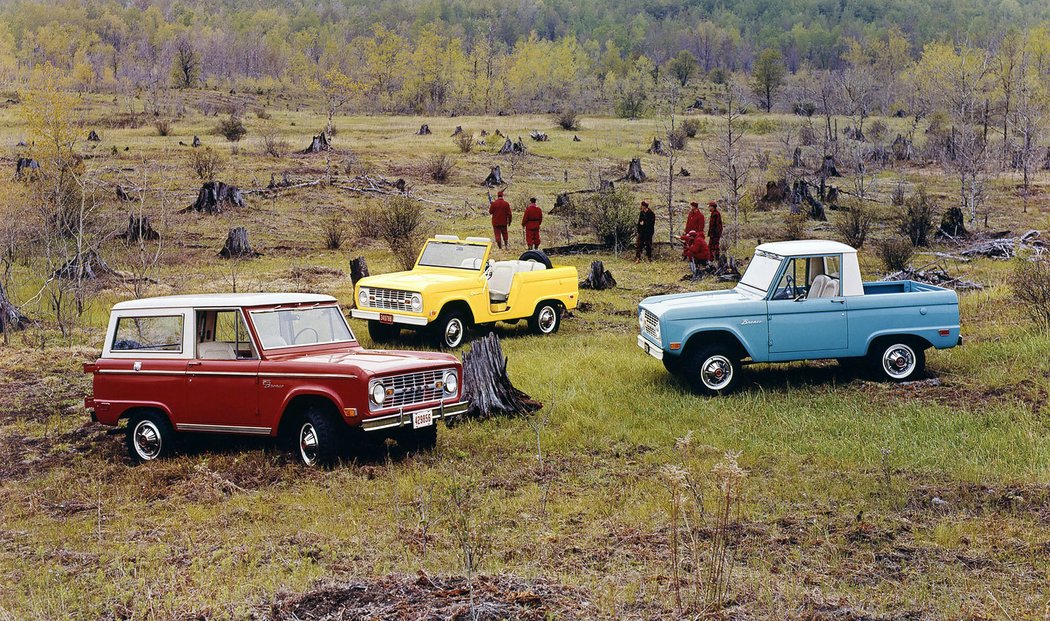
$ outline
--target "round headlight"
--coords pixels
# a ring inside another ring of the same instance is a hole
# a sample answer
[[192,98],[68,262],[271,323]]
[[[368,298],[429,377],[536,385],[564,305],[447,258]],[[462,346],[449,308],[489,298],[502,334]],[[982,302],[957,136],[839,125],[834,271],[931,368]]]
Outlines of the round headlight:
[[373,403],[377,405],[382,405],[385,400],[385,388],[382,383],[378,382],[372,385],[370,397]]
[[645,325],[644,318],[644,312],[639,312],[638,317],[639,324],[640,328],[644,329],[644,323]]
[[458,389],[458,379],[456,373],[453,371],[448,371],[444,377],[444,388],[447,393],[452,394],[456,394]]
[[422,296],[418,293],[413,293],[411,297],[411,310],[414,312],[422,312],[423,308],[423,301]]
[[358,296],[358,307],[364,307],[368,305],[369,291],[367,288],[363,287],[359,289]]

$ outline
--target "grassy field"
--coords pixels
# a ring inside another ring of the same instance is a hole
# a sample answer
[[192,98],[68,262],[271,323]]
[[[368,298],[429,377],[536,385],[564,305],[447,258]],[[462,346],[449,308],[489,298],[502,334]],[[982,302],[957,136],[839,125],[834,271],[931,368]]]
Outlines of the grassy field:
[[[1050,614],[1050,337],[1026,321],[1004,283],[1012,264],[988,259],[949,264],[953,274],[983,282],[985,290],[961,295],[965,347],[929,354],[928,367],[940,381],[903,386],[872,382],[832,362],[750,367],[743,391],[722,399],[693,397],[635,345],[635,304],[649,294],[728,286],[707,280],[688,282],[676,251],[665,248],[653,264],[634,264],[629,255],[600,254],[620,284],[615,290],[584,293],[585,308],[574,312],[552,339],[529,336],[520,328],[499,328],[514,384],[548,406],[531,419],[489,419],[443,428],[435,454],[405,455],[379,447],[332,471],[307,471],[266,441],[197,438],[176,458],[136,468],[129,464],[120,437],[90,423],[80,404],[90,385],[79,366],[98,353],[109,305],[131,296],[130,285],[112,279],[99,287],[70,337],[60,337],[41,301],[23,309],[41,322],[0,347],[0,618],[292,618],[288,602],[331,582],[399,588],[464,575],[463,542],[477,555],[481,595],[508,586],[500,595],[541,618],[677,618],[670,556],[672,491],[683,472],[706,492],[698,535],[704,546],[715,537],[716,465],[734,451],[743,470],[738,518],[725,533],[736,552],[727,605],[714,617],[774,619],[1046,619]],[[248,195],[248,208],[216,216],[182,213],[199,188],[187,164],[194,134],[230,157],[220,179],[247,189],[264,188],[272,174],[309,182],[334,169],[342,186],[356,174],[405,179],[426,205],[433,232],[488,235],[487,191],[479,185],[491,166],[502,165],[512,203],[534,194],[546,210],[560,191],[582,189],[639,155],[653,180],[636,187],[639,199],[660,197],[666,159],[643,154],[653,136],[667,129],[662,121],[585,118],[578,132],[564,132],[543,116],[475,118],[338,117],[333,155],[263,156],[258,136],[269,125],[294,149],[303,149],[326,120],[288,100],[263,102],[271,120],[246,115],[249,133],[235,153],[193,107],[194,98],[229,99],[213,93],[188,94],[171,136],[159,137],[153,127],[110,129],[113,106],[103,97],[83,101],[84,126],[103,135],[86,164],[108,182],[148,180],[147,206],[165,240],[151,295],[229,290],[324,291],[350,303],[349,258],[365,255],[374,274],[396,269],[391,253],[375,240],[353,239],[339,251],[324,250],[320,222],[337,211],[352,219],[371,198],[331,185]],[[1014,177],[994,180],[990,230],[1048,229],[1050,181],[1044,172],[1032,208],[1022,215]],[[719,120],[701,116],[704,129],[679,162],[693,174],[676,180],[677,200],[705,200],[719,194],[701,146],[711,142]],[[448,136],[457,127],[524,137],[531,154],[514,162],[485,148],[461,156]],[[878,195],[885,200],[899,174],[945,199],[953,195],[952,180],[932,165],[881,174]],[[754,211],[743,225],[739,256],[780,234],[784,212]],[[216,257],[231,226],[246,226],[261,257],[231,264]],[[780,154],[776,125],[797,120],[752,116],[751,148]],[[12,297],[32,301],[42,284],[36,260],[15,269]],[[420,173],[428,156],[452,154],[458,163],[450,183],[436,184]],[[545,246],[592,239],[551,216],[545,222]],[[0,110],[0,144],[13,145],[24,136],[16,105]],[[869,280],[885,273],[873,250],[865,247],[861,266]],[[115,231],[122,227],[128,209],[115,201],[104,209]],[[121,270],[125,251],[110,241],[102,255]],[[809,223],[807,237],[835,237],[828,223]],[[577,255],[557,259],[584,271],[595,256]],[[892,236],[887,203],[876,236]],[[685,594],[702,568],[685,564]],[[549,143],[529,141],[531,128],[549,132]],[[413,350],[427,345],[409,335],[398,345]],[[15,201],[25,190],[11,181],[4,192]],[[660,208],[657,240],[668,237]],[[755,171],[752,184],[764,184],[766,173]],[[512,233],[512,256],[524,248]],[[364,324],[351,322],[369,346]],[[427,122],[434,135],[414,135]],[[918,253],[916,266],[934,258]]]

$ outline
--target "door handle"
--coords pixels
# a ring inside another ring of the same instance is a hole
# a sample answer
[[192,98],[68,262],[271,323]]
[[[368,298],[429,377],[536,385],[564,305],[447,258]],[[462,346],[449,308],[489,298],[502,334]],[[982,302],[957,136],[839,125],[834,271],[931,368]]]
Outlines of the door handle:
[[841,304],[845,304],[845,300],[843,299],[832,299],[831,302],[834,303]]
[[202,363],[199,361],[189,361],[187,364],[187,366],[200,366]]

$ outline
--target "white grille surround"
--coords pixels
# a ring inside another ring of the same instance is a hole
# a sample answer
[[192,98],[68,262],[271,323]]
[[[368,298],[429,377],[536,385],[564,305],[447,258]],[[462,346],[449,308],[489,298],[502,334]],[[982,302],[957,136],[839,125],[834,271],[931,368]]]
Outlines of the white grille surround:
[[658,343],[660,342],[660,333],[659,318],[653,313],[647,309],[643,309],[640,323],[643,334],[649,337],[653,340]]
[[456,373],[458,382],[458,374],[453,368],[442,368],[383,377],[375,378],[372,383],[381,383],[385,390],[386,397],[382,405],[371,404],[373,410],[382,410],[392,408],[406,408],[421,404],[439,402],[446,399],[454,398],[455,394],[448,393],[445,389],[444,376],[450,372]]
[[390,310],[404,312],[412,312],[411,303],[412,297],[415,292],[401,290],[381,288],[368,288],[368,294],[367,307],[382,310]]

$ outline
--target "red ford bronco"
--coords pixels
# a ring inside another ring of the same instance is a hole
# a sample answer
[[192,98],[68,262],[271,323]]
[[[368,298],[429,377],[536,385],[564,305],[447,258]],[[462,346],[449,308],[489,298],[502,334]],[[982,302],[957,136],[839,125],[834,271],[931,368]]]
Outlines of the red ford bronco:
[[321,294],[249,294],[170,296],[123,302],[113,306],[101,358],[83,368],[93,375],[93,394],[84,400],[94,419],[109,426],[127,418],[126,444],[133,461],[151,461],[171,452],[180,432],[207,432],[272,436],[296,446],[303,462],[309,466],[331,464],[338,455],[342,440],[353,428],[395,437],[403,447],[430,449],[436,442],[436,421],[464,413],[468,405],[461,400],[461,363],[448,354],[366,350],[359,345],[335,299]]

